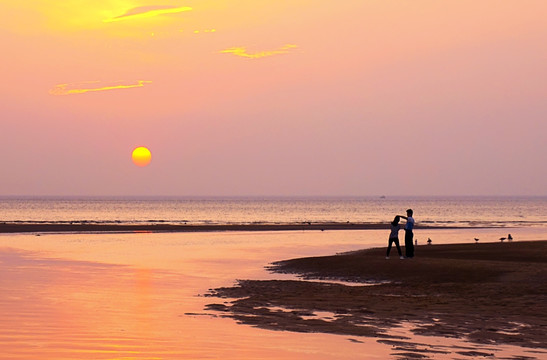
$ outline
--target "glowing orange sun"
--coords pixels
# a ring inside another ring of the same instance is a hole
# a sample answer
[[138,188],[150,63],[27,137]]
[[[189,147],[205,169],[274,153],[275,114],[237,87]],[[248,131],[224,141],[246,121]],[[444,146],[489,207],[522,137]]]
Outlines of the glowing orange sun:
[[147,166],[151,161],[151,153],[149,149],[145,147],[138,147],[133,150],[132,155],[132,161],[133,161],[135,165],[142,167]]

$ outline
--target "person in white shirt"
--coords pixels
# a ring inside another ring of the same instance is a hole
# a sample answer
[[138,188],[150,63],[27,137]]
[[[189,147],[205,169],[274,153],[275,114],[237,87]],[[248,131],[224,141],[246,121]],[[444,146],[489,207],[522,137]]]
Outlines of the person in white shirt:
[[404,228],[405,232],[405,256],[408,258],[413,258],[414,256],[413,230],[415,222],[413,216],[413,210],[411,209],[406,210],[407,216],[399,216],[407,220]]

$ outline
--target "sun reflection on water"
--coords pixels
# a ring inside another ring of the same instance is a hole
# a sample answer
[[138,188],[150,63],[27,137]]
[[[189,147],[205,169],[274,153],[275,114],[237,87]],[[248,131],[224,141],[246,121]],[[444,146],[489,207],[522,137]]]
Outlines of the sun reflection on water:
[[[497,356],[515,355],[535,357],[529,350],[513,346],[477,346],[459,339],[415,335],[411,330],[420,324],[407,324],[390,330],[390,334],[402,338],[400,342],[387,343],[374,338],[313,333],[296,333],[265,330],[243,325],[204,309],[211,299],[203,296],[211,288],[233,285],[236,278],[253,279],[271,279],[279,276],[267,272],[263,267],[272,261],[297,256],[326,254],[363,248],[368,232],[346,232],[228,233],[170,234],[54,234],[37,237],[32,235],[10,235],[0,237],[0,347],[5,358],[59,359],[192,359],[199,358],[248,359],[302,359],[306,360],[392,358],[398,354],[411,352],[441,359],[452,359],[454,348],[463,353],[457,356],[467,358],[474,353],[493,353]],[[344,314],[306,311],[296,314],[306,319],[331,321]],[[516,333],[522,324],[514,324]],[[279,307],[278,311],[295,311]]]

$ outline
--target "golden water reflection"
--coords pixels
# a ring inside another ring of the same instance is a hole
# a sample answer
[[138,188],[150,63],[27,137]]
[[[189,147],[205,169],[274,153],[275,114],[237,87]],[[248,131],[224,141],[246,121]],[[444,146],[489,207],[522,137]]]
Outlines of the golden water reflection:
[[[264,251],[240,248],[231,236],[219,237],[213,236],[205,247],[193,236],[180,245],[175,237],[166,235],[163,242],[155,234],[91,235],[43,235],[45,236],[19,235],[0,238],[0,306],[2,317],[0,325],[0,358],[15,359],[171,359],[219,358],[228,359],[277,359],[281,357],[304,359],[331,359],[339,348],[336,342],[347,343],[343,338],[318,335],[337,340],[316,344],[317,335],[303,334],[299,340],[289,334],[266,331],[239,325],[230,320],[203,314],[204,305],[212,300],[201,296],[210,286],[230,285],[239,274],[262,273]],[[252,240],[243,235],[243,244]],[[242,260],[236,267],[234,257]],[[345,358],[353,358],[350,350]],[[350,348],[359,344],[348,343]]]
[[[273,260],[309,255],[327,254],[361,248],[384,232],[339,232],[298,233],[138,234],[110,234],[18,235],[0,236],[0,346],[2,359],[211,359],[384,359],[394,356],[393,344],[379,342],[375,339],[323,334],[306,334],[264,330],[238,324],[230,319],[218,317],[218,313],[204,313],[205,304],[222,301],[201,296],[210,288],[232,285],[237,278],[260,279],[279,277],[266,272],[262,267]],[[409,342],[442,343],[446,347],[463,340],[426,337],[412,337]],[[519,348],[498,348],[496,354],[503,350],[511,354],[532,356]],[[402,337],[412,336],[408,329],[397,330]],[[436,354],[434,358],[451,358],[450,354]]]

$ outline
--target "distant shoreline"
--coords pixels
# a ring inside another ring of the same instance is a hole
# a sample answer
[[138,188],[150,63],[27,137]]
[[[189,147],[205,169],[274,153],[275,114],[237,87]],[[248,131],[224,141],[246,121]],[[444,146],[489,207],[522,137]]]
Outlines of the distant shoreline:
[[[108,224],[86,223],[81,222],[73,223],[14,223],[6,222],[0,224],[0,233],[58,233],[73,232],[77,233],[98,232],[119,232],[123,233],[138,232],[205,232],[252,231],[297,231],[312,230],[316,231],[333,230],[384,230],[389,228],[389,223],[303,223],[279,224],[193,224]],[[420,225],[417,229],[465,229],[498,228],[494,226],[442,226]]]

